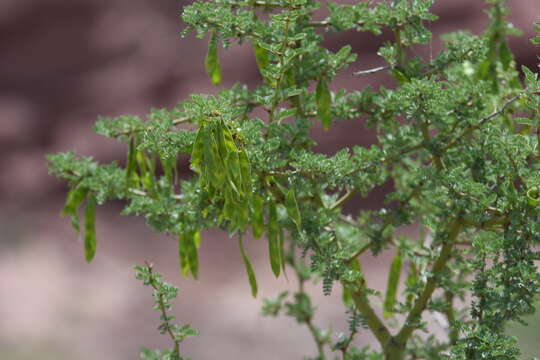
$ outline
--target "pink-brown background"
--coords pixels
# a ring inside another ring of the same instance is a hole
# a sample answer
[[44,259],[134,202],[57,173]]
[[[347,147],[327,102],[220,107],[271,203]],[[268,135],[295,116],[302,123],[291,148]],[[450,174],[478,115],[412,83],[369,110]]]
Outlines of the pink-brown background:
[[[152,107],[171,107],[193,93],[212,93],[237,81],[255,86],[259,77],[250,47],[235,45],[220,53],[224,82],[217,88],[211,85],[204,71],[205,40],[178,37],[182,26],[179,16],[186,2],[169,0],[113,0],[107,1],[75,0],[0,0],[0,359],[113,359],[138,359],[138,346],[160,347],[169,345],[167,339],[157,333],[158,314],[153,312],[150,292],[135,280],[132,265],[151,260],[170,282],[180,287],[179,300],[174,303],[179,320],[201,330],[201,336],[186,341],[185,353],[195,359],[296,359],[316,353],[307,331],[288,319],[270,319],[260,317],[261,297],[277,295],[281,288],[294,288],[294,281],[273,278],[266,263],[264,241],[248,243],[260,283],[259,299],[251,298],[235,241],[216,231],[205,233],[201,253],[202,269],[199,281],[181,278],[178,272],[175,240],[149,231],[143,220],[118,216],[121,204],[116,203],[98,208],[98,253],[91,265],[84,263],[81,243],[70,227],[68,219],[58,217],[66,191],[65,183],[47,175],[44,154],[74,149],[81,155],[90,155],[103,162],[123,161],[126,149],[110,140],[96,135],[90,130],[97,115],[112,116],[129,113],[143,116]],[[368,84],[393,84],[383,73],[360,78],[349,76],[352,71],[384,65],[374,52],[385,38],[348,32],[330,36],[324,44],[333,50],[350,43],[359,58],[336,83],[335,88],[360,89]],[[438,0],[432,10],[442,18],[429,27],[437,34],[465,28],[479,34],[487,22],[483,0]],[[511,20],[525,35],[509,40],[518,62],[536,70],[538,49],[527,41],[533,34],[531,25],[540,14],[540,2],[536,0],[510,0]],[[374,142],[372,134],[358,120],[341,123],[328,133],[316,127],[314,134],[320,144],[318,150],[331,153],[341,146]],[[315,322],[335,333],[346,330],[338,290],[333,297],[322,297],[319,284],[313,288],[320,314]],[[385,288],[384,262],[370,262],[366,259],[369,278],[374,288]],[[370,200],[355,199],[348,211],[363,206],[377,206],[385,190],[383,186]],[[439,40],[436,34],[430,49],[418,50],[424,57],[439,50]],[[358,344],[372,342],[366,334],[360,334]]]

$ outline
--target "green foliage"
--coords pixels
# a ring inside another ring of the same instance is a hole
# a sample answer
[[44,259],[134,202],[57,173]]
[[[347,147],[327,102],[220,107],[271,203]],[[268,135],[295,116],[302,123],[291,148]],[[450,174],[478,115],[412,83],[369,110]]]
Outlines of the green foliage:
[[[321,4],[313,0],[242,1],[232,0],[197,1],[185,7],[182,18],[187,24],[184,34],[194,31],[199,38],[209,37],[208,53],[204,63],[212,84],[222,81],[217,47],[227,48],[234,40],[251,45],[262,80],[255,89],[239,84],[213,95],[194,95],[172,109],[153,109],[145,122],[133,115],[99,119],[94,130],[127,145],[125,166],[98,164],[90,158],[78,158],[71,152],[48,156],[50,173],[68,181],[70,188],[62,214],[69,216],[75,229],[79,231],[79,207],[85,204],[84,238],[86,259],[91,262],[96,248],[95,205],[118,199],[127,203],[123,213],[143,215],[154,230],[176,236],[181,273],[198,278],[199,264],[198,250],[206,229],[218,228],[238,237],[239,249],[253,297],[259,292],[256,276],[243,243],[249,228],[256,240],[266,234],[270,267],[276,277],[291,270],[297,277],[298,289],[264,301],[263,313],[270,316],[288,315],[309,330],[317,349],[316,359],[333,359],[338,353],[342,359],[518,359],[519,353],[515,340],[505,334],[505,325],[533,312],[540,289],[538,240],[540,236],[540,83],[537,73],[525,67],[518,70],[506,38],[519,33],[505,18],[509,11],[503,0],[488,0],[489,25],[481,36],[463,30],[442,36],[443,50],[429,61],[413,55],[413,48],[433,41],[426,24],[437,19],[430,11],[431,0],[360,1],[351,5],[327,3],[328,18],[313,20]],[[391,88],[332,91],[334,78],[357,58],[349,44],[334,53],[321,44],[334,32],[352,31],[393,34],[393,40],[381,43],[377,53],[384,65],[355,73],[355,77],[384,70],[394,84]],[[310,133],[315,125],[330,131],[336,122],[361,119],[378,134],[375,145],[345,147],[332,155],[316,153]],[[330,295],[339,282],[350,327],[336,336],[316,325],[316,307],[303,284],[322,279],[323,294]],[[387,248],[397,254],[389,264],[385,297],[368,285],[359,259],[361,255],[379,256]],[[169,334],[176,347],[161,353],[143,350],[144,359],[179,359],[179,341],[195,333],[190,327],[174,327],[163,310],[161,331]],[[364,198],[385,182],[394,185],[379,208],[344,215],[343,206],[352,199]],[[139,268],[139,277],[154,288],[158,309],[168,309],[166,301],[176,294],[147,268]],[[427,328],[426,313],[434,313],[448,321],[445,336],[420,336]],[[180,182],[177,166],[180,155],[189,155],[193,176]],[[357,334],[370,331],[380,345],[374,348],[354,346]],[[413,224],[420,228],[419,236],[397,235]],[[185,122],[194,125],[189,130],[176,128]],[[262,120],[254,115],[255,110],[266,115]],[[538,35],[531,42],[540,43]]]
[[136,278],[142,281],[145,286],[149,286],[153,289],[154,305],[154,310],[160,312],[160,317],[161,323],[158,327],[159,333],[169,335],[174,345],[173,348],[161,351],[157,350],[151,350],[147,348],[142,348],[140,356],[144,360],[191,360],[180,355],[180,344],[187,338],[199,335],[197,330],[192,329],[190,325],[177,325],[171,322],[177,317],[168,313],[171,309],[170,301],[176,298],[178,290],[177,288],[161,280],[161,274],[157,273],[153,271],[153,265],[147,263],[146,266],[135,266],[136,274]]

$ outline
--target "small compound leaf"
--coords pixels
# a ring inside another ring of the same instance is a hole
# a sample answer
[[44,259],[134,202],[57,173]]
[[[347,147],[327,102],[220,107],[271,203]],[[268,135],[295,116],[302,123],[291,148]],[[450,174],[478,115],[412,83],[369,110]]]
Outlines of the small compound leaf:
[[330,128],[332,116],[331,111],[331,95],[329,90],[328,85],[325,79],[320,79],[317,86],[316,91],[317,115],[322,124],[325,129],[329,129]]
[[62,217],[63,216],[69,215],[71,220],[72,225],[78,234],[80,232],[80,228],[78,214],[77,210],[84,200],[88,192],[88,188],[78,186],[71,189],[68,194],[65,205],[61,213]]
[[208,47],[208,52],[205,61],[205,67],[208,74],[211,80],[214,85],[220,84],[221,80],[221,70],[217,50],[217,46],[218,42],[217,39],[217,35],[213,32],[212,32]]
[[401,273],[402,261],[402,257],[400,253],[397,253],[392,261],[388,278],[387,289],[384,304],[384,317],[388,317],[392,315],[394,307],[396,301],[397,293],[398,286]]
[[96,250],[96,232],[95,228],[96,206],[96,200],[90,196],[87,201],[85,210],[84,223],[84,243],[85,255],[86,261],[90,263],[94,257]]
[[248,278],[251,289],[252,296],[255,298],[257,295],[258,290],[256,277],[251,264],[248,257],[247,256],[244,247],[242,238],[242,234],[239,234],[238,238],[239,240],[239,246],[244,264],[245,265]]
[[279,226],[277,214],[277,208],[275,202],[271,199],[268,203],[269,214],[268,219],[268,234],[269,254],[271,267],[274,274],[277,278],[279,276],[281,268],[281,256]]

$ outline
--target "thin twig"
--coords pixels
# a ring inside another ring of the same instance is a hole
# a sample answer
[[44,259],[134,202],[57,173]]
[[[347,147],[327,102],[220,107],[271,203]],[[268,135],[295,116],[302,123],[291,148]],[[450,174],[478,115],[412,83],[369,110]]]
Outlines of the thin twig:
[[309,22],[309,25],[313,27],[325,27],[329,25],[330,24],[328,19],[320,21],[313,21]]
[[329,209],[332,210],[333,210],[339,207],[340,206],[356,193],[356,190],[354,189],[350,190],[348,190],[345,195],[340,198],[334,203],[331,205]]
[[[324,342],[320,337],[319,333],[317,329],[313,323],[313,320],[310,316],[305,322],[316,344],[319,356],[319,359],[323,360],[325,359]],[[304,284],[305,281],[299,273],[297,269],[296,265],[293,260],[292,264],[291,264],[294,269],[297,276],[298,284],[298,292],[306,295]],[[294,257],[294,253],[290,256]]]
[[[125,135],[127,135],[139,132],[153,129],[153,127],[146,127],[148,128],[127,129],[122,131],[116,132],[118,133],[113,134],[113,137],[117,137]],[[181,118],[177,118],[172,121],[172,125],[174,126],[192,121],[192,118],[188,117],[179,117]]]
[[[148,197],[149,196],[148,193],[142,190],[134,188],[129,188],[128,191],[135,195],[144,197]],[[171,194],[171,198],[178,200],[180,200],[182,199],[182,195],[173,194],[172,196]]]
[[375,73],[377,72],[386,70],[391,69],[391,66],[389,65],[385,65],[387,66],[382,66],[370,69],[358,71],[353,73],[353,75],[363,75]]
[[367,326],[378,341],[382,348],[385,348],[388,344],[392,337],[390,332],[386,326],[377,315],[373,309],[370,303],[367,295],[365,285],[359,285],[352,284],[348,285],[353,300],[357,309],[365,318]]
[[166,301],[159,287],[156,283],[152,276],[153,264],[146,262],[147,267],[149,272],[149,283],[151,287],[155,290],[155,294],[157,294],[157,300],[160,312],[162,313],[161,318],[164,324],[164,328],[167,333],[174,342],[174,347],[173,354],[180,355],[179,346],[179,342],[173,333],[172,326],[168,320],[169,316],[167,312]]

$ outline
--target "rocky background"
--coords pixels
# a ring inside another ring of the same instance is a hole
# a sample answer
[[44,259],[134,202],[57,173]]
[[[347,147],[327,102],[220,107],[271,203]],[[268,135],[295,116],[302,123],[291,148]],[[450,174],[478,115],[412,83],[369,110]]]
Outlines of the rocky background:
[[[111,0],[106,2],[87,0],[0,0],[0,359],[54,359],[58,360],[137,359],[140,345],[155,347],[168,346],[168,341],[156,331],[159,315],[152,311],[151,293],[135,280],[132,265],[152,260],[168,281],[180,287],[180,297],[174,304],[179,320],[201,330],[201,336],[187,341],[184,352],[195,359],[297,359],[316,352],[307,331],[289,320],[260,318],[261,297],[277,295],[282,287],[294,287],[294,283],[281,278],[275,281],[266,263],[264,243],[250,243],[248,249],[255,260],[262,296],[252,300],[235,242],[218,232],[205,233],[201,252],[202,270],[199,282],[181,278],[178,272],[175,241],[147,230],[143,220],[118,216],[122,204],[111,204],[98,209],[98,253],[91,265],[84,263],[81,243],[70,227],[68,219],[58,217],[66,191],[65,184],[47,175],[44,154],[75,149],[80,155],[90,155],[103,162],[123,161],[126,149],[110,140],[96,135],[90,130],[97,115],[112,116],[128,113],[144,116],[151,107],[171,107],[192,93],[212,93],[216,91],[204,72],[205,40],[178,37],[183,26],[178,18],[186,1]],[[441,17],[431,27],[435,35],[431,46],[417,51],[426,57],[440,49],[438,34],[464,28],[479,34],[487,23],[484,2],[479,0],[438,0],[432,10]],[[386,38],[348,32],[329,37],[325,44],[333,50],[350,43],[359,55],[358,60],[340,79],[335,88],[359,89],[369,84],[391,84],[387,76],[381,73],[359,78],[350,76],[350,72],[383,64],[375,54],[377,47]],[[517,55],[517,62],[536,69],[538,50],[527,41],[532,35],[532,24],[540,14],[540,2],[536,0],[509,0],[511,22],[524,31],[524,36],[510,39],[510,45]],[[260,80],[250,47],[235,46],[220,52],[224,80],[221,89],[240,82],[253,86]],[[331,153],[344,145],[365,144],[375,141],[358,120],[338,124],[330,133],[316,128],[314,135],[319,141],[319,150]],[[320,301],[317,324],[336,333],[346,329],[338,292],[332,297],[322,298],[320,286],[314,285],[313,292]],[[386,280],[381,262],[368,264],[370,285],[382,289]],[[349,210],[378,203],[385,192],[383,187],[373,198],[356,200]],[[373,339],[359,335],[358,344],[367,344]]]

